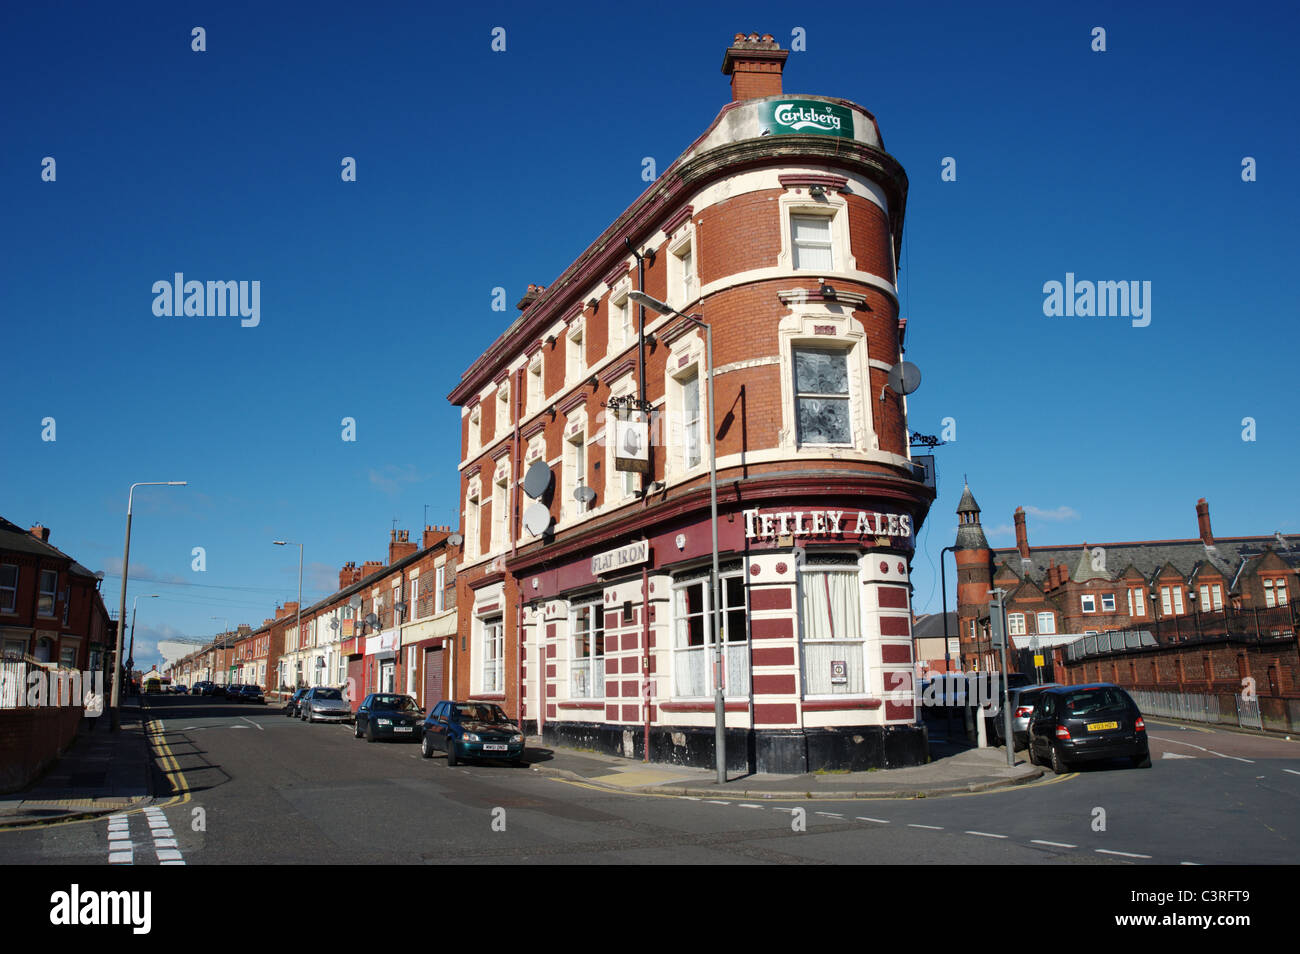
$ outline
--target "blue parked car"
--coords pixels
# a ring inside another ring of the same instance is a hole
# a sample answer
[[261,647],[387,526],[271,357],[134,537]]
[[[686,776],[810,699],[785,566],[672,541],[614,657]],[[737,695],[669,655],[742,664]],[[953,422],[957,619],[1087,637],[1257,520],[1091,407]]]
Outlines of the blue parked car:
[[355,715],[353,736],[373,742],[380,738],[406,739],[412,741],[418,738],[422,728],[422,712],[415,700],[410,696],[391,693],[373,693],[366,696]]
[[431,758],[435,750],[446,751],[448,766],[455,766],[463,758],[487,758],[506,759],[517,765],[523,764],[524,737],[518,725],[496,704],[479,702],[457,702],[444,700],[436,704],[423,722],[422,751],[423,758]]

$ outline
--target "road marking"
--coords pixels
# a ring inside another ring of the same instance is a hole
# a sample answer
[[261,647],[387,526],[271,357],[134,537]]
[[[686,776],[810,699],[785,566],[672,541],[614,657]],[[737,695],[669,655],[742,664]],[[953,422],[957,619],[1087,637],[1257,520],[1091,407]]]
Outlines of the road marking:
[[1055,847],[1071,849],[1079,847],[1076,845],[1043,840],[1038,840],[1036,839],[1031,841],[1031,843]]
[[1209,750],[1211,754],[1224,758],[1236,760],[1250,764],[1254,764],[1254,760],[1228,755],[1211,750]]
[[1184,741],[1151,735],[1150,738],[1171,743],[1185,745],[1199,750],[1205,752],[1209,751],[1207,748]]
[[932,830],[943,830],[942,826],[937,826],[909,823],[908,827]]
[[1300,775],[1300,771],[1295,770],[1291,769],[1285,769],[1282,771],[1292,774],[1296,775]]
[[259,724],[245,717],[241,716],[240,718],[244,721],[248,723],[256,728],[260,731],[264,731],[263,727]]
[[1185,861],[1180,862],[1180,866],[1201,866],[1200,863]]
[[751,809],[755,809],[762,810],[763,806],[758,805],[754,804],[740,803],[738,807]]
[[880,819],[861,816],[857,816],[856,820],[876,823],[881,824],[889,824],[889,821]]
[[971,835],[999,839],[1005,839],[1009,837],[1007,835],[988,833],[970,830],[969,830],[964,833]]
[[1197,756],[1193,756],[1170,752],[1166,752],[1160,757],[1163,759],[1195,759]]
[[843,814],[837,813],[832,813],[819,811],[815,813],[821,816],[837,818],[844,818]]
[[728,805],[732,804],[728,801],[718,800],[706,800],[706,802],[712,804],[724,805]]
[[1113,850],[1101,849],[1095,849],[1096,852],[1105,854],[1135,858],[1149,859],[1153,856],[1143,854],[1131,853]]

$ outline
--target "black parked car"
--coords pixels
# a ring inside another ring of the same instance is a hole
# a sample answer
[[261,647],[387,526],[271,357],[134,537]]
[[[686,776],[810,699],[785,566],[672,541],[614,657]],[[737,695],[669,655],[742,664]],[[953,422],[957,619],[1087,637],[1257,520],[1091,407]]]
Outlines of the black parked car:
[[492,703],[472,702],[463,703],[444,700],[436,704],[423,722],[422,756],[430,759],[436,749],[446,751],[448,766],[455,766],[461,758],[497,758],[510,760],[517,765],[522,764],[524,738],[518,725],[511,720],[498,705]]
[[294,691],[292,697],[287,700],[283,708],[283,713],[291,717],[298,717],[300,713],[299,709],[302,699],[309,690],[301,688]]
[[354,734],[356,738],[365,737],[369,743],[381,738],[391,738],[413,740],[420,738],[423,712],[414,699],[406,695],[387,693],[373,693],[366,696],[355,715]]
[[1068,771],[1070,765],[1083,761],[1125,758],[1134,767],[1150,767],[1151,761],[1144,721],[1135,702],[1123,689],[1112,684],[1091,684],[1076,686],[1061,686],[1045,689],[1039,696],[1028,725],[1028,745],[1030,762],[1036,764],[1048,763],[1057,775]]
[[231,696],[234,701],[254,703],[264,705],[266,701],[260,686],[248,684],[239,685],[236,690]]
[[192,694],[199,696],[211,695],[213,684],[209,681],[204,680],[195,683],[192,690]]

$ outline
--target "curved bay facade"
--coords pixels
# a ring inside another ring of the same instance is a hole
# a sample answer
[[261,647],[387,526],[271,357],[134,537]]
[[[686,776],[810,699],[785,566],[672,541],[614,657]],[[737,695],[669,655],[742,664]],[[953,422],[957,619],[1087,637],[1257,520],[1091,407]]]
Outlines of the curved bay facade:
[[[713,765],[715,680],[724,682],[729,767],[776,772],[920,763],[927,755],[914,707],[909,570],[914,541],[933,496],[909,451],[905,398],[887,386],[888,371],[902,359],[905,323],[899,319],[896,283],[907,183],[902,167],[885,151],[872,114],[845,99],[780,93],[784,54],[768,37],[738,36],[723,60],[735,96],[698,140],[549,287],[530,286],[512,326],[468,369],[449,398],[462,412],[461,502],[464,552],[457,583],[459,616],[449,695],[497,700],[547,739],[667,762]],[[714,667],[710,463],[716,454],[722,671]],[[643,472],[618,469],[618,419],[643,423],[649,449]],[[630,296],[639,289],[683,314],[644,312]],[[523,477],[545,464],[541,490]],[[712,329],[712,362],[702,329],[692,316]],[[708,428],[710,383],[715,401],[714,428]]]

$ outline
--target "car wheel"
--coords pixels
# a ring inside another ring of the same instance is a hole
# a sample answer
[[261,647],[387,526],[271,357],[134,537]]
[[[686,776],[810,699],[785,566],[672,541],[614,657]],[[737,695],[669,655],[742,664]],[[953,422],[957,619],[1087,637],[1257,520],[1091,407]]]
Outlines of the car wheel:
[[1054,746],[1051,750],[1051,769],[1057,775],[1065,774],[1068,770],[1068,765],[1061,756],[1058,748]]
[[447,765],[452,768],[458,764],[458,760],[455,749],[456,744],[453,740],[449,738],[446,743],[447,749]]
[[1032,743],[1027,745],[1027,757],[1030,764],[1036,766],[1039,764],[1038,759],[1035,753]]
[[365,738],[368,743],[374,743],[376,740],[372,724],[368,723],[365,732]]
[[421,756],[426,759],[432,758],[433,750],[429,737],[424,735],[421,741]]
[[1152,764],[1149,751],[1141,755],[1132,757],[1130,765],[1134,768],[1151,768]]
[[354,738],[359,739],[362,737],[362,733],[359,721],[354,721]]

